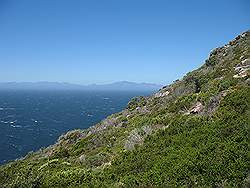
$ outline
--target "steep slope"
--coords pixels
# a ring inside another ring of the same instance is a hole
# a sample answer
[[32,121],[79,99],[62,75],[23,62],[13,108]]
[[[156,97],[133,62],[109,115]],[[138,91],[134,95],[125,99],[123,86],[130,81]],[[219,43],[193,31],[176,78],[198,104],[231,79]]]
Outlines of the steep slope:
[[203,186],[226,187],[245,186],[249,185],[249,161],[247,155],[248,148],[249,106],[249,81],[250,55],[249,51],[250,43],[249,31],[240,35],[223,47],[213,50],[203,66],[162,89],[151,97],[137,97],[130,101],[126,109],[119,113],[112,115],[96,125],[85,130],[75,130],[61,136],[56,144],[49,147],[28,155],[23,159],[15,161],[0,167],[0,187],[162,187],[187,186],[198,187]]

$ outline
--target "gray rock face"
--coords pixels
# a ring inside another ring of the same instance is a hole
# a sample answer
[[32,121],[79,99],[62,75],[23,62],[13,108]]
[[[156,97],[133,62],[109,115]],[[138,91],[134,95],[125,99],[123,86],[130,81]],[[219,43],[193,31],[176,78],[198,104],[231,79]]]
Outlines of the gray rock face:
[[221,100],[222,100],[222,98],[226,96],[228,91],[223,91],[217,95],[214,96],[210,98],[210,99],[207,105],[205,113],[206,114],[210,115],[211,114],[217,109],[219,105]]
[[186,115],[191,114],[198,114],[202,113],[202,112],[204,109],[204,107],[202,103],[200,102],[196,102],[195,105],[192,106],[190,110],[187,110],[189,111],[185,113]]
[[82,163],[86,161],[86,157],[85,154],[83,154],[79,157],[79,161],[82,162]]
[[166,92],[159,92],[154,95],[155,97],[159,98],[160,97],[164,97],[169,95],[171,93],[168,91],[164,91]]
[[248,71],[250,67],[250,60],[249,58],[242,61],[242,62],[235,67],[235,72],[238,73],[233,76],[235,78],[243,78],[248,76],[247,70]]

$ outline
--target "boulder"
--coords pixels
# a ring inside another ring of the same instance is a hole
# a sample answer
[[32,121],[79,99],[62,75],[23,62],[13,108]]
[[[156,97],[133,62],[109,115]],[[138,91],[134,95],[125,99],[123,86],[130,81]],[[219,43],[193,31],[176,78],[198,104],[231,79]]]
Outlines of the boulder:
[[238,73],[233,76],[235,78],[243,78],[248,76],[247,70],[248,71],[250,67],[250,59],[247,59],[243,60],[240,64],[236,65],[235,70],[235,72],[236,72]]
[[203,104],[201,102],[197,102],[191,109],[189,112],[189,114],[198,114],[202,112],[204,108]]
[[86,160],[86,156],[87,155],[83,154],[79,157],[79,161],[81,162],[85,162]]
[[155,97],[159,98],[160,97],[164,97],[169,95],[171,93],[168,91],[164,91],[166,92],[159,92],[154,95]]

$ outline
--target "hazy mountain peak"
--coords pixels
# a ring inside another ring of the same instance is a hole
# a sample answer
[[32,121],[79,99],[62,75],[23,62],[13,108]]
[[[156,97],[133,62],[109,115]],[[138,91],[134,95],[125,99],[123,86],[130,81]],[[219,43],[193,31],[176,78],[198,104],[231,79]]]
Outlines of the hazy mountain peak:
[[108,84],[93,84],[87,85],[73,84],[65,82],[57,82],[41,81],[39,82],[1,82],[0,85],[0,90],[150,90],[154,91],[159,89],[163,86],[158,84],[144,83],[140,83],[125,81],[121,81]]

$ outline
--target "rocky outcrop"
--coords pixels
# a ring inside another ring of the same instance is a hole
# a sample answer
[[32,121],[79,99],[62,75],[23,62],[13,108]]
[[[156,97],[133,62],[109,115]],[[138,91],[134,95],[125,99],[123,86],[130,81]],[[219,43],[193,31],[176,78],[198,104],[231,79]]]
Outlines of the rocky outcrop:
[[170,93],[169,91],[165,91],[163,92],[159,92],[154,95],[155,98],[156,96],[156,98],[168,96]]
[[86,160],[86,156],[87,155],[83,154],[79,157],[79,161],[82,163],[84,163]]
[[239,64],[235,67],[235,72],[238,73],[233,76],[235,78],[243,78],[248,76],[248,71],[250,68],[250,59],[246,59],[244,60]]
[[201,114],[202,113],[204,109],[204,105],[200,102],[196,102],[191,108],[192,109],[190,109],[185,113],[186,115],[193,114]]

